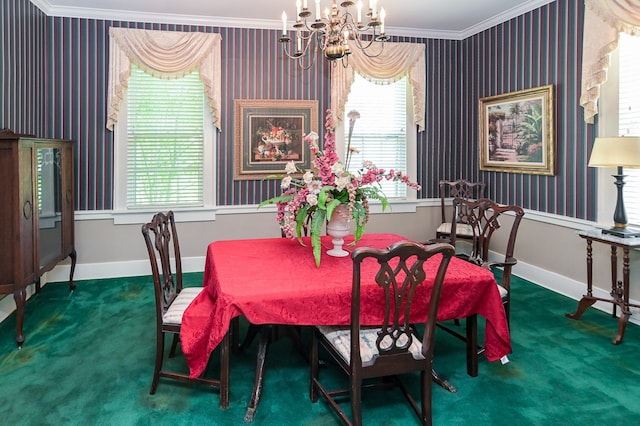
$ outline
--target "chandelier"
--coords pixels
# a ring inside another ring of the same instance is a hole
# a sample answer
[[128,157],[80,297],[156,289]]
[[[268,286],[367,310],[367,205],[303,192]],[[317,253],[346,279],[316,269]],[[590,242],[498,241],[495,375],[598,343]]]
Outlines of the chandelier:
[[[359,48],[366,56],[375,57],[381,54],[385,42],[391,38],[385,34],[385,8],[377,9],[377,0],[370,0],[368,9],[364,14],[368,22],[363,22],[363,7],[362,0],[356,2],[348,0],[342,1],[339,8],[336,0],[332,1],[331,9],[327,8],[321,15],[320,0],[315,0],[315,20],[310,19],[312,14],[307,5],[307,0],[296,0],[296,19],[293,25],[295,32],[295,51],[288,44],[293,41],[287,34],[287,14],[282,12],[282,33],[279,40],[282,44],[285,53],[289,58],[297,60],[300,67],[304,69],[308,69],[313,66],[318,49],[322,50],[324,57],[331,61],[335,64],[339,59],[343,59],[343,66],[347,66],[345,60],[351,54],[350,45]],[[355,17],[349,8],[356,4]]]

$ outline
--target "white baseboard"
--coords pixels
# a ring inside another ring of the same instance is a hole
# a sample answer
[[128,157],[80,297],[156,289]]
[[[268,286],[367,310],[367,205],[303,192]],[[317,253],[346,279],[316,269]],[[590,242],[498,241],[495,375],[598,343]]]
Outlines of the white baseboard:
[[[535,284],[570,298],[578,302],[587,291],[587,287],[586,282],[577,281],[569,278],[522,262],[518,262],[513,271],[514,274]],[[613,305],[612,303],[597,301],[592,307],[611,314]],[[608,291],[593,286],[592,292],[593,296],[607,299],[611,297]],[[640,325],[640,310],[631,307],[632,316],[629,318],[629,322]],[[630,303],[639,305],[638,301],[631,299]],[[577,303],[575,309],[570,313],[574,313],[577,308]]]
[[[114,278],[132,276],[140,276],[151,275],[149,260],[141,261],[88,264],[77,264],[74,274],[74,281],[95,279]],[[49,282],[67,282],[69,279],[70,269],[70,265],[66,264],[62,264],[57,266],[52,270],[44,274],[41,279],[41,285],[44,286]],[[183,272],[200,272],[204,270],[205,257],[182,258]],[[8,295],[0,300],[0,322],[5,320],[9,315],[15,311],[15,302],[12,295]],[[27,301],[35,292],[35,284],[27,286]]]

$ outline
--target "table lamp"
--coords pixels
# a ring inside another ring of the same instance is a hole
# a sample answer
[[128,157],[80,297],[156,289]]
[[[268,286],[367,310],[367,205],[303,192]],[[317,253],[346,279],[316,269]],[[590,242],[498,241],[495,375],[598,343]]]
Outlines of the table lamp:
[[593,167],[617,167],[617,174],[613,175],[617,189],[617,199],[614,214],[614,227],[609,229],[603,229],[603,234],[609,234],[624,238],[633,237],[640,237],[640,229],[635,230],[627,228],[627,217],[624,205],[623,194],[624,178],[623,171],[623,167],[640,168],[640,137],[629,136],[631,137],[599,137],[595,139],[588,166]]

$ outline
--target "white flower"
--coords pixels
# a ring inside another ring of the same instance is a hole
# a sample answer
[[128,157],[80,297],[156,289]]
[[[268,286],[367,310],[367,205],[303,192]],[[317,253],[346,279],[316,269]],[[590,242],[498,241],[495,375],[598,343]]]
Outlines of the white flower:
[[331,166],[331,168],[332,172],[337,176],[341,175],[344,171],[344,166],[341,161],[336,163]]
[[350,181],[348,177],[349,176],[344,175],[339,177],[336,180],[336,188],[339,190],[341,190],[345,188]]
[[316,194],[310,193],[311,194],[307,194],[306,199],[307,203],[311,206],[314,206],[318,204],[318,199]]
[[374,163],[373,162],[369,160],[366,160],[362,162],[364,168],[368,169],[372,169],[376,167]]
[[303,180],[307,185],[311,183],[312,182],[314,177],[313,172],[309,171],[306,171],[303,176]]
[[286,163],[285,170],[287,174],[291,174],[296,172],[296,166],[294,161],[290,161]]
[[307,185],[307,187],[310,193],[314,194],[318,194],[320,191],[322,187],[322,183],[320,180],[316,180],[311,182]]
[[350,120],[356,120],[360,118],[360,114],[357,110],[353,110],[349,112],[348,115],[347,115]]
[[287,176],[282,179],[281,186],[282,189],[287,189],[289,188],[291,184],[292,178],[291,176]]

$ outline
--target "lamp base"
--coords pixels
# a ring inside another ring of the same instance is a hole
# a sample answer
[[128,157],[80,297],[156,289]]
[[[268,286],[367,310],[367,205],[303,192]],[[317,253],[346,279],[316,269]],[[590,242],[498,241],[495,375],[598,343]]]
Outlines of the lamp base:
[[640,229],[627,227],[621,228],[617,228],[613,227],[608,229],[602,229],[602,233],[612,235],[621,238],[629,238],[640,237]]

